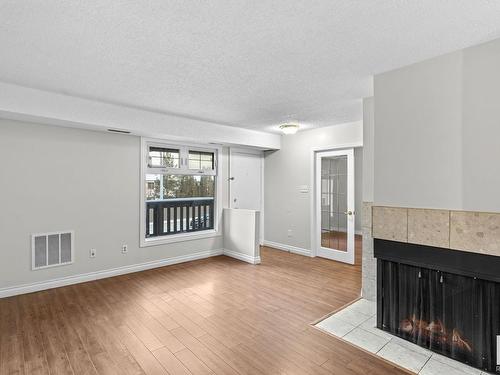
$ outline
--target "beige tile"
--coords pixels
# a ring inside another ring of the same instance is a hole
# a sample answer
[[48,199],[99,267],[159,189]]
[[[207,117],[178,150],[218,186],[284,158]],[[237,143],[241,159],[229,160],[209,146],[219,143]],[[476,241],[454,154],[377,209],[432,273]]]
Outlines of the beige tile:
[[450,246],[453,249],[487,254],[500,256],[500,213],[483,213],[473,212],[451,211]]
[[408,208],[408,242],[411,243],[438,247],[449,248],[449,236],[450,228],[449,220],[450,212],[446,210],[418,209]]
[[407,214],[408,210],[405,208],[388,207],[374,206],[372,209],[372,218],[373,222],[372,225],[373,237],[375,238],[398,241],[403,242],[407,242],[408,238],[407,233],[408,229],[407,224]]

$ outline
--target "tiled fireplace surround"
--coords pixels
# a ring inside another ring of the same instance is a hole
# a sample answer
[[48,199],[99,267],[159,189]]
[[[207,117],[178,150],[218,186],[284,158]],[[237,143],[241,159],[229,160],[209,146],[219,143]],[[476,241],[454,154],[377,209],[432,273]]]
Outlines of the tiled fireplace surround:
[[445,248],[451,251],[458,250],[500,256],[500,213],[490,213],[466,211],[393,207],[377,206],[370,202],[364,202],[362,213],[363,241],[362,277],[363,289],[363,297],[371,301],[376,301],[376,260],[373,255],[373,238]]
[[364,202],[362,215],[363,223],[363,298],[376,302],[377,288],[377,267],[374,255],[374,238],[412,244],[431,246],[446,249],[452,252],[457,250],[462,251],[496,256],[500,256],[500,213],[491,213],[464,211],[431,209],[378,206],[369,202]]

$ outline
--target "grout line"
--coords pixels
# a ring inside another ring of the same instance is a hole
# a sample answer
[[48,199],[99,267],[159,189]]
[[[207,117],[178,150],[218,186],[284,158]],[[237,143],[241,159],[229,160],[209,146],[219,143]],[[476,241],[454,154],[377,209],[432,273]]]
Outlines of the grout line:
[[431,352],[431,354],[424,364],[418,372],[419,375],[421,372],[425,367],[432,357],[433,355]]
[[383,347],[379,349],[376,353],[377,356],[381,357],[382,356],[378,354],[381,350],[382,352],[382,349],[386,347],[391,341],[392,343],[392,338],[391,338],[382,346]]
[[353,331],[360,326],[357,326],[351,329],[342,336],[338,336],[338,337],[342,337],[343,338]]
[[452,212],[453,211],[449,210],[448,221],[449,230],[448,237],[448,248],[452,249],[451,248],[451,236],[452,218]]
[[403,367],[397,363],[389,360],[372,352],[368,351],[368,350],[349,341],[342,337],[335,335],[334,334],[330,332],[315,326],[312,327],[322,332],[323,332],[328,335],[341,341],[361,351],[388,364],[389,365],[401,370],[403,373],[410,374],[415,374],[406,368],[404,367]]
[[408,207],[406,210],[406,226],[407,232],[406,237],[407,241],[405,241],[409,243],[409,217],[410,213]]

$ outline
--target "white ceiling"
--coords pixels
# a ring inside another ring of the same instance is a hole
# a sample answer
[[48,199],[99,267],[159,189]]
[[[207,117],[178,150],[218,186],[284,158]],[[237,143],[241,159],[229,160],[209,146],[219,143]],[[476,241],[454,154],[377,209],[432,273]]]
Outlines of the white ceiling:
[[362,119],[361,98],[372,95],[372,75],[495,38],[500,37],[500,1],[474,0],[397,0],[247,1],[236,0],[184,1],[69,0],[63,1],[21,0],[0,0],[0,81],[120,104],[260,130],[275,130],[278,123],[294,119],[310,127],[325,126]]

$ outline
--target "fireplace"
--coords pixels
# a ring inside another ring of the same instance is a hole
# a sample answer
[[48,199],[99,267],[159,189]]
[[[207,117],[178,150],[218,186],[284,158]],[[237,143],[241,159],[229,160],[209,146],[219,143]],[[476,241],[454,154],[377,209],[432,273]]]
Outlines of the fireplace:
[[500,372],[497,344],[500,333],[500,257],[385,240],[374,239],[374,254],[377,259],[377,324],[378,328],[428,349],[485,371]]

